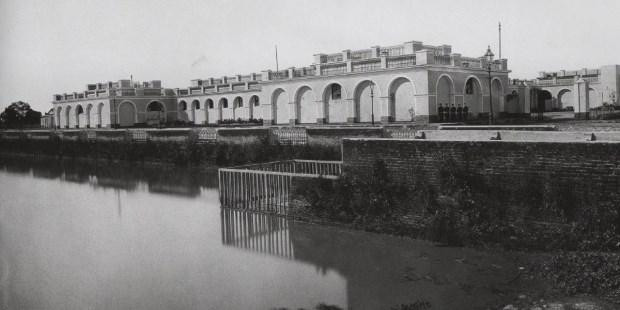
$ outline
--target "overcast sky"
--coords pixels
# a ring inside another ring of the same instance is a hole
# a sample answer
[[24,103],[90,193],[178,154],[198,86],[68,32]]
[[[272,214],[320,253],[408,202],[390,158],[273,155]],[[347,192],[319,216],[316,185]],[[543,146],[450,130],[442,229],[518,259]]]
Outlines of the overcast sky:
[[513,78],[533,78],[542,70],[575,69],[620,63],[620,0],[499,1],[475,0],[466,1],[344,0],[283,1],[269,0],[254,1],[228,0],[222,1],[162,0],[0,0],[0,106],[2,110],[13,101],[21,100],[29,102],[37,110],[48,111],[53,93],[84,91],[86,83],[127,79],[133,74],[134,80],[160,79],[165,87],[187,87],[191,79],[250,73],[275,68],[274,45],[278,44],[279,68],[312,64],[314,53],[330,53],[379,45],[388,46],[416,39],[432,45],[451,44],[453,52],[472,57],[483,55],[489,43],[497,56],[498,48],[497,22],[503,22],[502,56],[508,59]]

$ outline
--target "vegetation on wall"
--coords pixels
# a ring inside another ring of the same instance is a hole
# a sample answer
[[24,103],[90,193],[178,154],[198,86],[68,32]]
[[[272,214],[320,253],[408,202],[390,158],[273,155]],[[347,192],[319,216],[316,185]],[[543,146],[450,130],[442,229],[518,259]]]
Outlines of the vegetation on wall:
[[281,145],[272,143],[266,138],[259,141],[240,144],[226,143],[197,143],[196,136],[191,136],[186,142],[157,142],[149,141],[145,142],[123,141],[89,141],[84,139],[72,140],[61,139],[54,136],[49,140],[34,140],[23,138],[12,140],[0,139],[0,149],[6,152],[22,153],[36,155],[54,156],[60,158],[88,158],[98,160],[116,160],[132,162],[157,162],[182,166],[190,166],[213,165],[224,166],[284,159],[323,159],[336,160],[340,158],[339,148],[324,146],[310,146],[306,145],[294,146]]
[[431,187],[423,174],[412,172],[414,184],[406,187],[394,183],[390,178],[383,162],[379,160],[375,164],[371,174],[356,174],[349,171],[341,179],[334,181],[320,179],[303,181],[297,188],[296,194],[304,207],[300,214],[345,223],[368,230],[420,237],[452,245],[488,246],[497,245],[510,249],[531,250],[617,250],[620,245],[620,212],[613,203],[616,193],[611,193],[606,197],[597,197],[589,193],[587,181],[579,179],[557,182],[550,177],[546,179],[529,179],[517,181],[509,188],[489,177],[478,174],[448,161],[438,165],[441,186]]

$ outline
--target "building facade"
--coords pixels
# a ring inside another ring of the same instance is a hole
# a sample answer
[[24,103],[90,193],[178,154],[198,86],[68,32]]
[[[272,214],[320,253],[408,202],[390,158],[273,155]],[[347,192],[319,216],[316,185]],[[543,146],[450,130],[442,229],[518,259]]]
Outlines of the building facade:
[[531,81],[530,85],[540,90],[537,94],[536,109],[546,111],[569,110],[581,114],[588,112],[592,108],[596,108],[605,105],[615,105],[617,102],[617,97],[620,86],[620,65],[609,65],[596,69],[566,70],[562,70],[554,72],[541,72],[538,78]]
[[88,84],[86,91],[54,95],[53,101],[54,111],[54,122],[57,128],[100,128],[146,126],[156,126],[177,121],[177,107],[176,95],[172,89],[161,88],[161,82],[157,80],[141,83],[128,80],[120,80],[115,82]]
[[53,108],[51,109],[41,117],[40,122],[40,127],[43,128],[48,128],[48,129],[56,127],[54,123],[54,110]]
[[449,108],[467,108],[469,117],[487,117],[493,102],[493,113],[497,115],[506,111],[525,112],[522,100],[510,107],[506,106],[506,95],[510,93],[507,60],[481,57],[466,57],[453,52],[450,45],[430,46],[417,41],[410,41],[399,45],[383,47],[377,46],[361,50],[350,50],[329,54],[316,54],[311,65],[303,67],[293,67],[282,70],[266,70],[259,73],[192,80],[189,87],[181,89],[163,89],[160,81],[137,83],[127,80],[87,85],[86,92],[54,95],[55,124],[59,128],[77,128],[150,126],[176,122],[183,122],[197,125],[216,124],[229,120],[260,120],[266,125],[326,124],[416,122],[433,122],[440,119],[438,111]]
[[[437,121],[440,107],[467,107],[473,118],[490,112],[489,103],[493,101],[494,115],[505,111],[505,97],[508,92],[509,77],[506,59],[488,61],[483,57],[464,57],[457,53],[453,53],[450,45],[430,46],[413,40],[400,45],[385,47],[376,46],[368,49],[315,55],[313,64],[305,67],[294,67],[277,71],[267,70],[260,73],[194,80],[188,88],[176,90],[180,118],[196,124],[214,124],[225,119],[263,119],[265,124],[281,125],[292,124],[333,124],[383,122],[422,122]],[[491,82],[489,82],[489,67],[491,71]]]

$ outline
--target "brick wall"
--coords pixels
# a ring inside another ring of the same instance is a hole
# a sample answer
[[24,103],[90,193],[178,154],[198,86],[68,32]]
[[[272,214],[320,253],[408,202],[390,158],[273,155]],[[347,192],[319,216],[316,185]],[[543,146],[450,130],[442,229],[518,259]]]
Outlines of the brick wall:
[[551,186],[573,182],[577,179],[590,185],[582,191],[593,191],[604,198],[605,193],[616,192],[620,189],[620,142],[521,142],[495,141],[442,141],[420,140],[366,139],[344,139],[343,144],[343,167],[345,171],[364,173],[369,173],[376,160],[381,159],[386,165],[390,176],[400,183],[411,184],[418,178],[435,186],[439,184],[439,168],[448,162],[452,162],[460,168],[468,168],[471,172],[483,175],[495,184],[499,184],[508,189],[535,179],[544,180]]

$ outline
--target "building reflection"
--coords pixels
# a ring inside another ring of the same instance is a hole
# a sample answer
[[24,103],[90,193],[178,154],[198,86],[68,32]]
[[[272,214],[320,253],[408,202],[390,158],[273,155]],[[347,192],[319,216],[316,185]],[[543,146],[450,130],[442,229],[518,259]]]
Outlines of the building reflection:
[[[483,307],[487,303],[492,302],[497,296],[492,293],[493,289],[507,290],[504,284],[509,276],[483,272],[481,266],[499,264],[492,255],[484,255],[471,249],[436,247],[429,243],[377,234],[371,234],[362,232],[297,222],[276,215],[264,214],[243,210],[221,208],[221,225],[222,241],[224,245],[313,265],[319,273],[325,274],[329,271],[334,271],[346,278],[348,306],[353,309],[382,309],[405,304],[430,302],[433,309],[457,309],[459,304],[467,304],[474,308]],[[467,265],[459,261],[475,262]],[[477,290],[477,294],[470,293]]]
[[120,163],[111,164],[105,161],[98,162],[83,160],[76,161],[49,159],[36,159],[24,157],[0,157],[0,169],[13,173],[27,174],[31,173],[36,178],[55,179],[65,182],[81,184],[88,184],[96,188],[106,188],[131,191],[144,187],[150,192],[177,195],[188,197],[198,197],[203,189],[208,188],[218,188],[216,169],[205,170],[158,165],[135,165],[127,163]]

